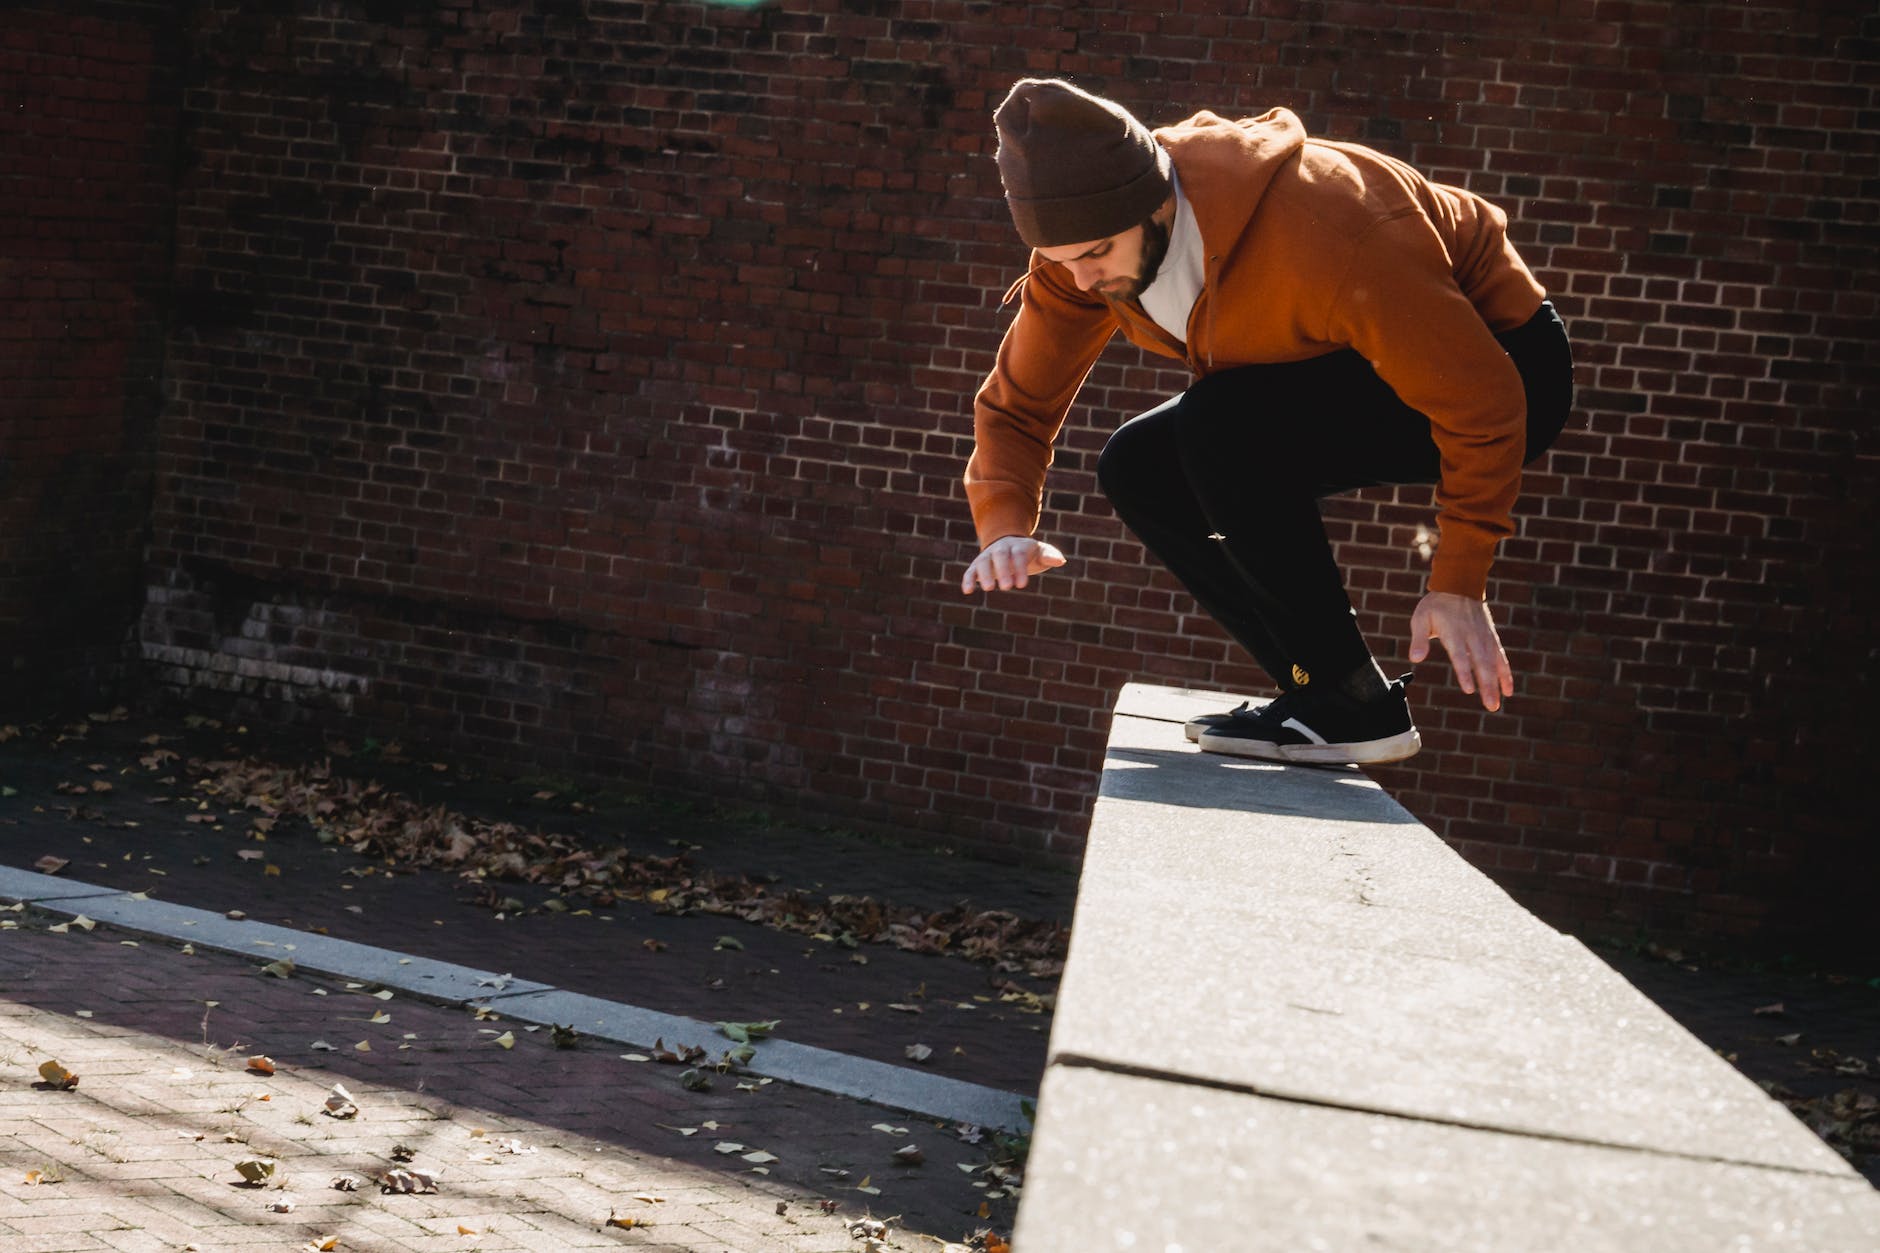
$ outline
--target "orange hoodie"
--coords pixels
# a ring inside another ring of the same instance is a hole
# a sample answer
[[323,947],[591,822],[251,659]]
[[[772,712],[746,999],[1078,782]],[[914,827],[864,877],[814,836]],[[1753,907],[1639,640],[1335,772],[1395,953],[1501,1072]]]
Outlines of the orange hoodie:
[[1258,117],[1231,122],[1206,112],[1154,134],[1171,155],[1203,241],[1206,282],[1189,320],[1186,345],[1165,334],[1135,303],[1080,292],[1065,268],[1033,254],[1030,271],[1013,289],[1023,295],[991,374],[975,398],[975,446],[964,480],[981,545],[1035,530],[1053,442],[1088,371],[1117,331],[1150,352],[1183,360],[1198,377],[1241,365],[1298,361],[1349,348],[1361,353],[1406,403],[1429,417],[1442,464],[1436,496],[1441,537],[1428,588],[1481,598],[1497,540],[1513,531],[1509,515],[1519,489],[1526,417],[1523,380],[1492,335],[1521,326],[1536,313],[1546,295],[1507,240],[1505,214],[1467,191],[1430,182],[1407,165],[1361,146],[1309,139],[1295,114],[1279,108]]

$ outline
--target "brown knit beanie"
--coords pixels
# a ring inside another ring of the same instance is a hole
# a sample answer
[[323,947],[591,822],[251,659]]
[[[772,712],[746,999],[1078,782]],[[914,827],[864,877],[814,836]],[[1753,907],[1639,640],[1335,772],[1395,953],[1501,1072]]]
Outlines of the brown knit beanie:
[[1060,80],[1024,79],[1017,82],[994,114],[999,140],[997,162],[1008,203],[1020,237],[1031,247],[1052,247],[1102,239],[1125,231],[1148,219],[1172,192],[1170,159],[1145,126],[1122,107]]

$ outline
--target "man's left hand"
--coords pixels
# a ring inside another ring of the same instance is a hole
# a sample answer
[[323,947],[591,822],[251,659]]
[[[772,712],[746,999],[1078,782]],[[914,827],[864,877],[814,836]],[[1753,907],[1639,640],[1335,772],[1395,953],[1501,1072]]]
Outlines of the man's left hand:
[[1459,687],[1466,693],[1479,694],[1484,707],[1491,712],[1498,710],[1503,698],[1513,696],[1512,670],[1485,602],[1452,593],[1430,592],[1423,597],[1411,615],[1410,662],[1419,664],[1429,656],[1431,639],[1441,639]]

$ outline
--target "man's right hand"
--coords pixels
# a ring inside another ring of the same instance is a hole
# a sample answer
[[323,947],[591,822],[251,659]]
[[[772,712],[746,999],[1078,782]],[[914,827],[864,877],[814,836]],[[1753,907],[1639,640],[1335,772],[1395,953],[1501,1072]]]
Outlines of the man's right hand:
[[1066,558],[1056,547],[1028,537],[1006,536],[986,547],[968,567],[961,583],[962,594],[970,595],[976,590],[1007,590],[1026,587],[1029,577],[1066,564]]

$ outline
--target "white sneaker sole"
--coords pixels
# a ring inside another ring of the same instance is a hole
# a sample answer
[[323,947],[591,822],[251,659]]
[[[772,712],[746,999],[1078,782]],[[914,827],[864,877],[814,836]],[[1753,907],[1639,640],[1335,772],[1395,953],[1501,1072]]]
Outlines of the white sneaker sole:
[[1403,733],[1374,741],[1340,744],[1285,744],[1200,732],[1195,740],[1202,751],[1246,758],[1304,764],[1383,764],[1404,760],[1417,754],[1421,747],[1420,734],[1414,727]]

